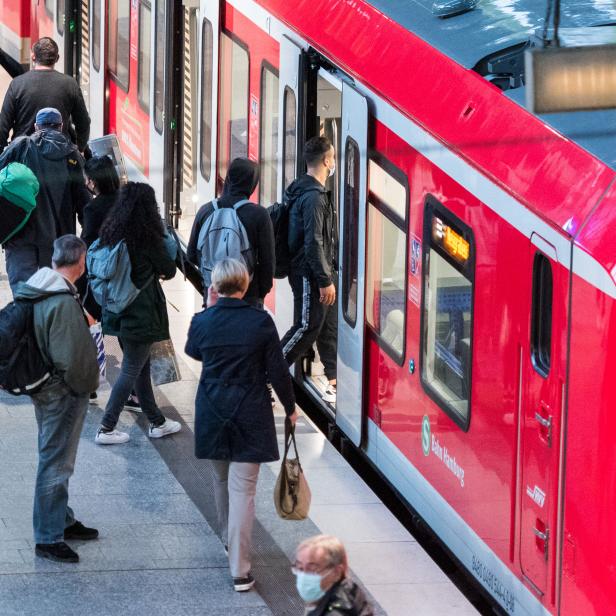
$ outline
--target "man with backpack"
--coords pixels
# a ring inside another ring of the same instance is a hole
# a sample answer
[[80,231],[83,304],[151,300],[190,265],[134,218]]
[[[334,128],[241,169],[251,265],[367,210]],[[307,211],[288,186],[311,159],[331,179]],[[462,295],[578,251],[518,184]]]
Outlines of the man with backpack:
[[[316,136],[308,140],[304,147],[304,157],[308,172],[293,181],[287,189],[284,200],[288,208],[289,281],[294,297],[294,323],[281,341],[286,360],[290,366],[311,352],[312,346],[319,337],[329,312],[336,310],[335,266],[337,246],[337,221],[330,193],[325,187],[326,180],[335,173],[335,149],[327,137]],[[336,332],[334,326],[327,328],[327,340],[320,338],[318,345],[330,384],[323,397],[326,401],[334,403],[336,392]],[[329,317],[329,322],[335,323],[333,312]]]
[[23,227],[4,244],[9,283],[14,294],[17,283],[26,280],[41,267],[50,266],[54,240],[63,235],[76,233],[76,215],[81,221],[81,214],[90,197],[83,174],[83,161],[76,147],[62,131],[62,114],[55,108],[43,108],[36,114],[35,134],[16,138],[0,157],[0,169],[12,162],[20,162],[30,168],[39,182],[39,191],[36,200],[36,207]]
[[[44,267],[18,286],[15,294],[16,304],[23,303],[31,306],[32,319],[26,331],[34,334],[36,345],[30,347],[32,353],[38,352],[47,366],[49,374],[42,384],[31,390],[38,428],[39,460],[35,489],[33,520],[36,556],[61,562],[78,562],[78,555],[65,543],[65,539],[89,540],[98,538],[98,531],[84,526],[75,519],[72,509],[68,506],[68,486],[74,467],[77,450],[90,395],[98,387],[99,375],[96,347],[90,334],[86,317],[79,302],[75,283],[85,271],[86,244],[74,235],[64,235],[53,243],[52,268]],[[0,331],[4,345],[7,332]],[[13,341],[13,346],[17,346],[20,341]]]
[[249,201],[250,196],[254,191],[259,181],[259,168],[257,163],[245,158],[236,158],[230,163],[221,196],[201,207],[196,215],[187,249],[188,260],[200,268],[204,281],[204,299],[211,282],[211,271],[218,260],[229,257],[242,261],[246,266],[251,276],[250,284],[243,300],[255,306],[263,306],[264,299],[273,286],[275,260],[274,255],[274,235],[271,221],[266,209]]

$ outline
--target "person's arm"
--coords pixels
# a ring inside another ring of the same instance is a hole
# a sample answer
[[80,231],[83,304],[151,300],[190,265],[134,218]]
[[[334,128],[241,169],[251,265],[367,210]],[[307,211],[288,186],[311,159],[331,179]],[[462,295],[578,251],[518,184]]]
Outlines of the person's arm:
[[295,411],[295,395],[288,365],[284,358],[278,334],[273,321],[269,315],[265,315],[266,319],[264,325],[266,332],[267,345],[265,351],[266,368],[268,379],[271,383],[279,399],[285,410],[286,416],[291,417]]
[[4,151],[8,144],[9,134],[14,125],[15,119],[15,102],[12,84],[14,83],[11,82],[5,96],[2,108],[0,112],[0,153]]
[[199,322],[201,319],[199,318],[202,313],[199,313],[193,317],[190,326],[185,347],[185,353],[190,357],[198,361],[202,361],[202,356],[200,346],[202,335],[200,331],[202,327]]
[[188,242],[186,255],[189,262],[198,267],[200,264],[200,251],[197,247],[199,236],[208,204],[204,204],[198,211],[195,217],[191,231],[190,237]]
[[71,118],[75,128],[76,138],[76,143],[80,151],[83,152],[87,145],[90,134],[90,117],[87,110],[81,89],[75,81],[76,90],[74,94],[74,101],[71,113]]
[[170,279],[174,277],[177,269],[175,259],[171,258],[168,252],[164,246],[162,239],[160,247],[152,248],[149,252],[150,261],[156,274],[166,280]]
[[305,255],[311,272],[318,284],[319,288],[329,287],[332,283],[330,267],[325,257],[323,242],[323,228],[325,212],[324,198],[321,193],[312,192],[305,198],[308,200],[304,205],[304,245]]
[[70,156],[68,160],[69,172],[69,176],[71,184],[71,191],[74,211],[81,226],[84,226],[84,221],[83,212],[86,205],[90,202],[92,197],[85,184],[81,156],[75,152],[75,154]]
[[22,162],[24,155],[24,150],[27,146],[29,137],[20,137],[15,140],[4,150],[0,156],[0,169],[12,162]]
[[257,237],[258,241],[257,251],[259,272],[258,287],[259,298],[263,298],[272,290],[275,270],[275,242],[273,226],[270,217],[265,208],[258,207],[262,209],[260,213]]

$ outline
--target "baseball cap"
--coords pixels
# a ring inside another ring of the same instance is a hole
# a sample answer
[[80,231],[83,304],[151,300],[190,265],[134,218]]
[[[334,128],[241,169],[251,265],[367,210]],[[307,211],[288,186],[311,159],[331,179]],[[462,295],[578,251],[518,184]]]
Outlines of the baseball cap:
[[36,116],[35,123],[39,126],[52,125],[59,125],[63,123],[62,115],[56,108],[48,107],[39,110]]

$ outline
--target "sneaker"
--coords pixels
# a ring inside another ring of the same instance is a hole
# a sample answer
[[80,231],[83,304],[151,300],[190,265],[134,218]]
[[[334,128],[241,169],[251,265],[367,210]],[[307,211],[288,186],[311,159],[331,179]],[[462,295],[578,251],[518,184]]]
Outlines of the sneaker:
[[64,539],[89,540],[97,539],[99,534],[97,529],[85,527],[81,522],[75,521],[73,524],[65,528],[64,533]]
[[245,577],[233,578],[233,582],[235,591],[239,592],[243,592],[248,591],[253,587],[255,583],[254,579],[249,572]]
[[114,429],[110,431],[106,431],[101,427],[97,432],[95,439],[95,443],[103,445],[121,444],[127,442],[130,438],[128,434]]
[[89,400],[90,402],[88,403],[93,404],[97,404],[97,400],[98,396],[96,391],[91,393],[90,392]]
[[57,542],[59,543],[47,544],[36,544],[35,549],[35,554],[40,557],[49,559],[57,562],[74,563],[79,562],[79,555],[64,542]]
[[139,400],[135,394],[130,394],[123,408],[137,412],[142,412],[142,408]]
[[325,391],[322,395],[322,399],[326,402],[332,404],[336,404],[336,385],[328,384],[328,385]]
[[159,426],[150,425],[149,432],[150,438],[160,438],[177,432],[181,430],[181,424],[175,420],[166,419],[164,423]]

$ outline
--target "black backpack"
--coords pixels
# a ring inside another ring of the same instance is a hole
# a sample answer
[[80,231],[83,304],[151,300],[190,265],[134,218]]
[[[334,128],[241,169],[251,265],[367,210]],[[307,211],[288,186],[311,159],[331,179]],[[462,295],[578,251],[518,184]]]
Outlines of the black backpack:
[[283,279],[289,275],[290,267],[290,254],[288,245],[289,215],[290,205],[287,200],[280,203],[275,203],[269,206],[267,210],[271,220],[273,228],[275,244],[275,268],[274,277],[278,279]]
[[9,304],[0,311],[0,387],[13,395],[33,394],[40,390],[52,373],[39,348],[35,336],[33,318],[33,301],[20,299]]

